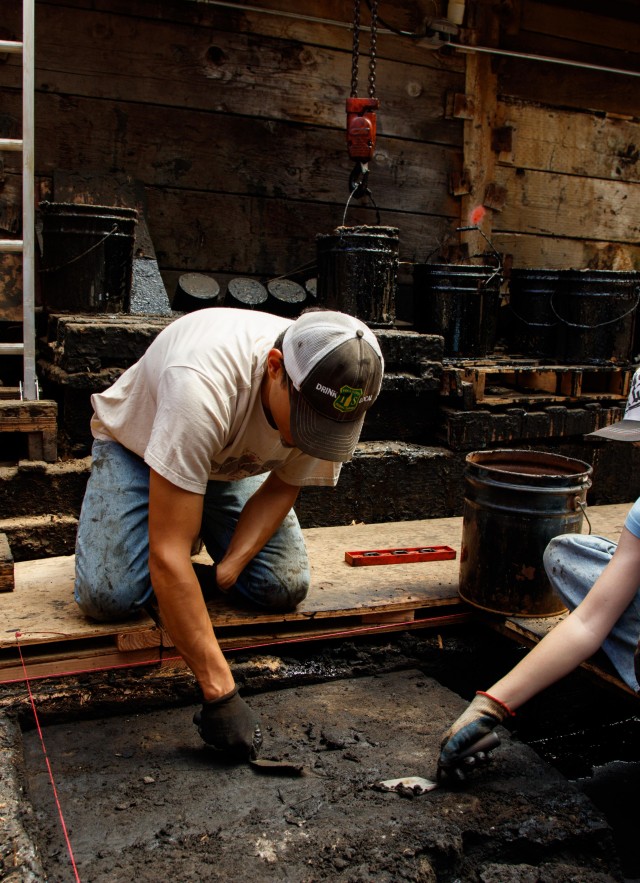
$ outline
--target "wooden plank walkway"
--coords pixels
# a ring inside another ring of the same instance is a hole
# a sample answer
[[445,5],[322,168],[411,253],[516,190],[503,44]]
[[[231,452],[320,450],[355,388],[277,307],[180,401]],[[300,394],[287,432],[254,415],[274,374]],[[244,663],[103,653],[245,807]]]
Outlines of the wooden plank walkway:
[[[525,646],[533,646],[561,617],[537,619],[487,616],[459,599],[458,578],[462,517],[449,518],[313,529],[304,530],[311,566],[311,588],[307,599],[290,613],[268,613],[232,607],[221,597],[207,603],[220,645],[226,651],[302,642],[328,637],[350,637],[382,631],[445,627],[475,618]],[[121,623],[95,623],[82,615],[73,599],[74,557],[68,556],[16,563],[14,591],[0,596],[0,685],[24,679],[17,642],[27,658],[29,677],[47,677],[159,661],[175,653],[168,635],[146,611]],[[345,562],[345,551],[446,545],[456,550],[456,559],[355,568]],[[588,508],[593,533],[617,539],[631,504]],[[614,674],[592,662],[585,664],[600,677],[630,693]],[[193,559],[204,573],[211,562],[204,554]]]
[[[290,613],[271,613],[233,607],[222,597],[207,603],[222,649],[258,646],[288,640],[307,640],[338,632],[351,635],[373,630],[425,627],[432,619],[439,624],[467,621],[470,611],[457,595],[458,563],[462,524],[461,518],[444,519],[309,529],[304,532],[310,560],[312,584],[307,599]],[[0,597],[0,683],[22,677],[17,662],[16,632],[22,648],[28,648],[31,672],[53,673],[70,670],[73,665],[94,669],[104,664],[122,664],[146,658],[157,661],[160,651],[172,646],[169,637],[145,611],[121,623],[95,623],[82,615],[73,599],[74,557],[69,556],[16,563],[15,568],[15,590]],[[346,551],[436,544],[453,546],[457,559],[375,567],[352,567],[345,562]],[[205,554],[193,559],[205,572],[210,560]]]

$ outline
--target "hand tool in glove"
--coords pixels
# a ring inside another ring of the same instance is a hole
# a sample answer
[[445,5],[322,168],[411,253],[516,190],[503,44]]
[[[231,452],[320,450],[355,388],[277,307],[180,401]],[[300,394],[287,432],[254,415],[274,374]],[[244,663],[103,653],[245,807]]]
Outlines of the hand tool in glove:
[[466,781],[467,774],[475,765],[484,763],[488,758],[488,752],[499,744],[499,740],[494,731],[495,727],[514,714],[506,704],[484,692],[479,691],[465,711],[444,735],[441,744],[441,753],[438,761],[437,776],[439,782],[443,777],[459,783]]
[[204,702],[201,711],[196,712],[193,719],[203,740],[208,744],[221,751],[231,758],[238,760],[251,760],[256,759],[263,741],[260,725],[256,715],[238,693],[237,685],[231,692],[218,699]]

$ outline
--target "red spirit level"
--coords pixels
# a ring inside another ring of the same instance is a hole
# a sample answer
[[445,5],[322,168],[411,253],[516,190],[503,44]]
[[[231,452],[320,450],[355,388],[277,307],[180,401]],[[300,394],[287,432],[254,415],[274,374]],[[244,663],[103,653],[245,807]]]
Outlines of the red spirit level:
[[345,551],[345,560],[349,565],[354,566],[397,564],[402,564],[451,559],[456,559],[456,551],[447,545],[433,546],[357,551]]

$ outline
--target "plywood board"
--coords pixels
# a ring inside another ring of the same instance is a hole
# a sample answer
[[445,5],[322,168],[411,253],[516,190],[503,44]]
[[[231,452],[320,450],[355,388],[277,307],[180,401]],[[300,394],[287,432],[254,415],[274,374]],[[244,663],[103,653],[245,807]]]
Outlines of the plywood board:
[[[301,622],[346,616],[362,616],[460,604],[458,593],[459,552],[462,535],[462,517],[308,529],[304,533],[310,559],[311,587],[308,598],[290,613],[269,613],[233,607],[223,598],[208,602],[212,620],[216,627],[239,626],[273,623]],[[74,556],[63,556],[15,564],[15,591],[0,597],[0,648],[15,647],[17,631],[22,644],[51,643],[125,634],[156,629],[154,620],[143,612],[127,621],[118,623],[96,623],[81,615],[73,598]],[[344,561],[345,551],[438,544],[451,546],[458,553],[456,559],[368,568],[350,566]],[[593,532],[616,539],[622,528],[630,504],[587,508]],[[208,558],[202,555],[194,560],[206,565]]]
[[[526,646],[534,646],[561,617],[534,619],[489,617],[460,601],[457,590],[462,518],[449,518],[304,530],[311,563],[312,583],[308,599],[290,614],[269,614],[233,608],[222,601],[210,603],[211,616],[224,652],[325,639],[349,638],[373,632],[445,627],[468,621],[471,616],[488,620],[493,628]],[[62,676],[111,668],[153,664],[161,661],[180,666],[181,661],[174,648],[164,641],[154,620],[145,613],[123,623],[96,624],[82,616],[73,600],[73,555],[16,564],[16,592],[0,598],[0,683],[22,682],[23,672],[17,652],[17,631],[31,678]],[[349,566],[344,560],[345,550],[402,547],[421,545],[451,545],[458,553],[457,559],[369,568]],[[630,504],[591,507],[588,512],[593,533],[618,538]],[[590,660],[583,666],[614,686],[629,690],[596,660]],[[204,565],[211,560],[201,554],[197,561]]]
[[[457,593],[459,559],[371,568],[350,567],[343,558],[347,550],[414,546],[424,544],[447,544],[459,551],[461,534],[461,518],[424,521],[309,529],[304,532],[309,554],[311,570],[311,588],[307,599],[291,613],[267,613],[250,609],[237,609],[222,598],[209,602],[212,621],[216,627],[304,621],[433,607],[460,603]],[[19,562],[15,567],[15,591],[0,599],[0,619],[3,625],[0,635],[0,648],[15,647],[17,631],[22,645],[70,641],[156,629],[154,621],[144,612],[122,623],[96,623],[81,615],[73,598],[74,556]],[[207,556],[198,556],[197,562],[207,564]]]

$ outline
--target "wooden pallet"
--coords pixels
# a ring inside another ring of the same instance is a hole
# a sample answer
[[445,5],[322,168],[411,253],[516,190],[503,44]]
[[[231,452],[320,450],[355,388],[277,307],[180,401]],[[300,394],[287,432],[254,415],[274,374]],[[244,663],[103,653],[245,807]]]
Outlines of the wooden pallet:
[[551,365],[532,360],[495,360],[445,363],[442,376],[441,395],[458,401],[464,409],[497,406],[555,404],[598,402],[622,402],[626,400],[633,368],[610,365],[589,366]]
[[[470,612],[457,593],[459,560],[455,559],[371,568],[351,567],[344,560],[345,551],[353,548],[406,547],[424,544],[446,544],[458,549],[461,536],[461,518],[313,529],[304,531],[311,567],[311,589],[306,600],[290,613],[271,613],[233,607],[221,596],[207,603],[211,619],[222,647],[226,651],[326,638],[362,635],[377,632],[442,626],[469,620]],[[95,623],[82,616],[73,599],[74,560],[73,555],[15,564],[15,592],[0,598],[0,684],[23,679],[17,646],[18,640],[28,662],[29,677],[39,677],[165,660],[177,655],[167,634],[146,611],[123,623]],[[203,569],[212,563],[204,554],[193,560]]]
[[57,459],[57,423],[58,407],[56,401],[42,400],[30,401],[20,400],[18,389],[3,388],[0,398],[0,432],[22,433],[27,434],[28,458],[34,460],[43,460],[54,463]]
[[[308,598],[292,613],[265,613],[235,608],[219,598],[208,605],[217,636],[223,651],[276,649],[290,643],[327,639],[342,640],[379,633],[426,628],[439,629],[475,620],[486,624],[526,647],[533,646],[559,621],[559,617],[531,618],[491,616],[463,602],[458,595],[459,548],[462,535],[462,517],[304,530],[313,580]],[[25,677],[16,644],[19,640],[29,679],[68,678],[90,672],[155,665],[165,678],[185,672],[185,665],[158,624],[145,612],[122,624],[94,623],[81,615],[73,599],[74,556],[16,563],[16,591],[0,597],[0,683],[7,691],[0,703],[12,708]],[[400,548],[424,544],[453,546],[458,552],[457,559],[373,567],[351,567],[344,561],[344,551],[351,549]],[[591,507],[588,511],[593,533],[618,538],[630,504]],[[594,677],[628,696],[636,697],[598,655],[583,665]],[[208,567],[206,555],[196,562]]]

